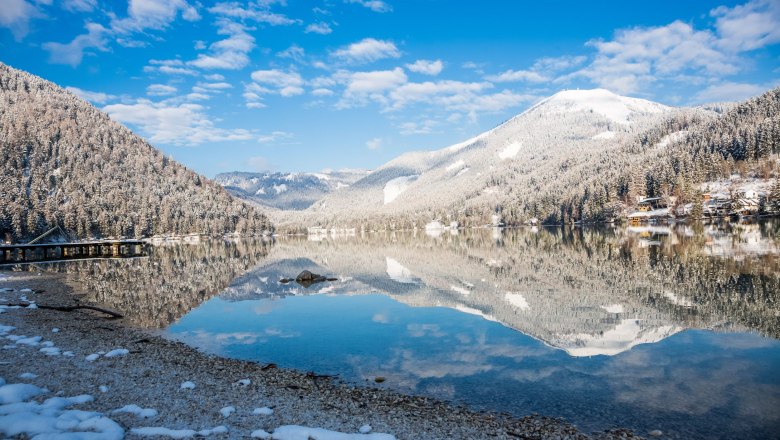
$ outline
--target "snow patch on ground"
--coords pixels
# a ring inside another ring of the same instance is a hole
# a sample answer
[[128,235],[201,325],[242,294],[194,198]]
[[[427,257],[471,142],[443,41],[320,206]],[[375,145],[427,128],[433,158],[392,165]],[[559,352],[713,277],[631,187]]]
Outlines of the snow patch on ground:
[[601,306],[602,310],[603,309],[608,313],[619,314],[624,313],[624,307],[620,304],[611,304],[613,305]]
[[672,133],[671,133],[663,137],[655,146],[658,147],[665,147],[674,142],[684,139],[688,132],[689,131],[684,130]]
[[195,387],[195,383],[190,381],[184,381],[186,382],[182,382],[180,386],[180,389],[194,389]]
[[465,166],[465,162],[461,159],[447,166],[446,169],[448,171],[452,171],[458,169],[459,169]]
[[612,131],[606,131],[595,135],[590,139],[596,140],[607,139],[611,139],[615,137],[616,133]]
[[530,306],[527,301],[522,294],[518,293],[507,292],[505,295],[505,300],[514,306],[522,310],[530,310]]
[[[317,440],[396,440],[395,436],[389,434],[377,433],[372,433],[368,434],[358,433],[353,434],[327,430],[320,428],[315,428],[293,425],[287,425],[276,428],[273,432],[272,437],[261,437],[259,430],[252,433],[253,438],[272,438],[275,440],[308,440],[312,439]],[[258,432],[258,436],[254,435]]]
[[514,158],[518,154],[522,147],[522,143],[518,142],[513,142],[500,151],[498,155],[501,160],[505,160]]
[[604,89],[594,89],[592,90],[566,90],[558,93],[540,102],[526,112],[537,111],[547,114],[574,112],[598,113],[615,122],[623,124],[629,124],[631,115],[635,113],[646,114],[661,113],[667,111],[669,107],[646,100],[621,96]]
[[156,417],[158,414],[157,410],[150,408],[141,408],[140,406],[133,404],[129,404],[131,405],[126,405],[121,408],[116,409],[112,411],[112,414],[121,413],[126,413],[133,414],[140,418],[149,418]]
[[142,437],[155,436],[167,437],[177,439],[191,438],[196,436],[203,437],[209,436],[213,434],[224,434],[229,432],[226,426],[218,426],[214,428],[197,431],[189,429],[182,429],[176,430],[163,427],[144,427],[131,429],[131,433]]
[[4,396],[0,407],[0,432],[6,436],[25,436],[25,438],[71,440],[91,439],[112,440],[120,440],[124,438],[124,429],[117,423],[99,413],[70,409],[65,409],[72,406],[87,403],[93,400],[92,396],[86,395],[71,397],[53,397],[39,404],[29,399],[47,391],[29,384],[11,384],[0,387],[0,393]]
[[383,191],[384,195],[384,204],[390,203],[394,200],[407,189],[409,185],[417,179],[418,175],[411,175],[409,176],[404,176],[392,179],[386,183]]
[[411,271],[401,264],[396,260],[390,257],[386,257],[386,263],[387,267],[386,271],[389,277],[395,281],[400,283],[409,284],[414,284],[417,282],[414,277]]
[[466,296],[470,295],[471,292],[468,289],[458,286],[451,285],[450,288],[454,291],[462,295]]
[[233,414],[236,410],[236,408],[232,406],[227,406],[220,409],[220,414],[225,418],[226,418]]
[[256,408],[253,410],[253,414],[256,415],[261,415],[268,416],[272,415],[274,411],[271,408],[267,407],[263,407],[261,408]]
[[110,351],[103,356],[108,358],[122,356],[129,354],[129,350],[121,348],[117,349],[115,349]]

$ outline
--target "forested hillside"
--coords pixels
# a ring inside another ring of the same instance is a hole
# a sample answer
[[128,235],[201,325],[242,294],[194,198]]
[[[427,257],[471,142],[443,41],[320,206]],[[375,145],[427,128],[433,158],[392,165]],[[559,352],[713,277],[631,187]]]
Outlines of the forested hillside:
[[658,125],[633,138],[613,154],[603,156],[591,164],[591,172],[582,174],[582,184],[575,191],[563,192],[563,197],[545,193],[542,197],[516,198],[509,206],[507,221],[517,223],[530,216],[538,217],[549,223],[577,221],[605,221],[614,218],[623,207],[632,205],[638,196],[669,198],[674,195],[676,204],[692,203],[698,209],[702,200],[700,183],[726,178],[736,174],[775,180],[774,189],[766,198],[766,212],[780,213],[780,187],[778,183],[778,155],[780,151],[780,87],[740,104],[715,117],[703,117],[696,113],[683,112],[675,113]]
[[254,208],[230,196],[222,187],[169,159],[141,138],[89,104],[50,82],[0,63],[0,239],[17,241],[37,235],[57,224],[77,238],[116,236],[139,237],[160,234],[177,234],[196,233],[215,234],[232,233],[257,234],[273,230],[269,220]]
[[462,227],[492,224],[518,225],[535,219],[546,224],[611,221],[623,217],[634,208],[639,197],[661,197],[671,207],[688,204],[697,216],[702,202],[702,184],[739,175],[739,179],[761,179],[775,182],[772,192],[761,195],[763,213],[780,213],[780,186],[777,182],[780,147],[780,88],[740,104],[677,109],[642,100],[619,96],[605,90],[567,91],[558,93],[494,129],[462,143],[436,151],[407,153],[389,162],[343,191],[329,195],[303,213],[276,212],[273,219],[291,230],[305,225],[332,228],[409,229],[437,221],[445,225],[456,222]]

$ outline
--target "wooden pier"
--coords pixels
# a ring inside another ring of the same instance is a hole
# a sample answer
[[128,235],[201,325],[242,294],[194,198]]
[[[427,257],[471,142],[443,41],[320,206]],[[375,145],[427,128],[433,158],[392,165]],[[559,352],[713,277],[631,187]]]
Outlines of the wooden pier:
[[141,240],[105,240],[91,242],[69,243],[23,244],[0,245],[0,265],[53,261],[61,261],[78,259],[101,258],[124,258],[146,256],[147,243]]

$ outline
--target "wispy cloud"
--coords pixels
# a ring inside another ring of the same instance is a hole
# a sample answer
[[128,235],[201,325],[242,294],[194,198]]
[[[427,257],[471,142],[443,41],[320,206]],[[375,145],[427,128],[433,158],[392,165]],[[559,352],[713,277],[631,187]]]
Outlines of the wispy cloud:
[[363,63],[368,63],[383,59],[392,58],[399,58],[401,54],[397,47],[392,41],[384,40],[379,40],[372,38],[366,38],[358,42],[349,45],[333,52],[333,56],[343,61],[356,64]]
[[332,33],[332,29],[328,23],[322,22],[314,23],[308,25],[305,29],[305,33],[314,33],[322,35],[326,35]]
[[740,54],[780,41],[780,4],[770,0],[756,0],[733,8],[721,7],[713,9],[710,14],[717,19],[714,31],[706,29],[696,29],[690,24],[677,20],[665,26],[641,27],[618,30],[612,40],[593,40],[587,44],[595,48],[597,52],[592,62],[563,80],[578,76],[587,78],[597,85],[622,93],[646,91],[651,84],[664,80],[683,81],[688,83],[721,81],[744,70],[745,63]]
[[115,95],[108,94],[101,92],[96,92],[84,90],[76,87],[68,86],[66,90],[87,101],[97,104],[103,104],[110,100],[116,99]]
[[159,84],[153,84],[148,86],[146,90],[148,96],[167,96],[175,94],[177,92],[177,88],[169,85]]
[[389,4],[384,1],[380,0],[345,0],[345,3],[352,4],[358,4],[363,6],[375,12],[382,13],[390,12],[394,9]]
[[196,145],[208,142],[214,142],[248,140],[256,137],[251,131],[243,129],[227,129],[216,127],[214,123],[205,112],[206,108],[200,105],[191,103],[175,104],[166,101],[158,102],[143,99],[139,99],[134,104],[116,104],[108,105],[102,108],[112,119],[138,127],[143,135],[147,137],[153,143],[176,145]]
[[443,64],[441,60],[429,61],[431,60],[418,60],[411,64],[406,64],[406,68],[410,71],[427,75],[436,76],[440,74],[443,69]]
[[42,15],[38,9],[30,3],[25,0],[5,0],[0,8],[0,27],[4,27],[9,29],[17,41],[21,41],[29,32],[29,21],[33,18]]

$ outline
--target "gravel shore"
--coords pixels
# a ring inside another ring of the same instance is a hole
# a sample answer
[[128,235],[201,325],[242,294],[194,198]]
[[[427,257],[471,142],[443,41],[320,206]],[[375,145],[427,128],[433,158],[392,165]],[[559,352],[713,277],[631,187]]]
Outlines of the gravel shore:
[[[8,384],[27,383],[49,390],[33,399],[40,402],[53,396],[91,395],[94,399],[74,406],[78,410],[99,412],[114,421],[125,430],[125,438],[140,438],[143,431],[131,431],[141,427],[164,427],[173,430],[190,429],[196,431],[224,426],[208,435],[214,438],[249,438],[252,433],[273,432],[284,425],[298,425],[354,434],[360,439],[369,424],[372,433],[387,433],[400,439],[588,439],[638,438],[628,430],[586,434],[562,420],[535,415],[519,418],[498,414],[472,411],[429,398],[408,396],[381,389],[344,384],[330,378],[253,363],[207,355],[185,345],[124,325],[122,320],[107,319],[105,314],[89,310],[62,311],[28,307],[14,308],[6,306],[33,303],[42,306],[73,306],[76,297],[59,275],[24,272],[0,272],[0,318],[0,326],[14,326],[0,337],[0,375]],[[153,410],[140,415],[112,412],[127,405]],[[29,344],[20,343],[20,335],[33,338]],[[6,429],[0,416],[0,435]],[[27,434],[17,434],[14,438],[28,438]],[[195,388],[181,386],[190,381]]]

